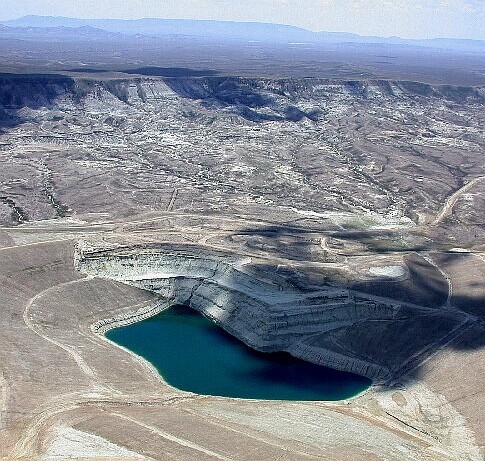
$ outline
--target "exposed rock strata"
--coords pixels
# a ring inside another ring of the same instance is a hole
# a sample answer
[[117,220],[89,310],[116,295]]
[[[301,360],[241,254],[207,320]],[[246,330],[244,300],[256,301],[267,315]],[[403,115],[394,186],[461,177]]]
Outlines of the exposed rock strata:
[[[466,320],[456,313],[440,312],[438,317],[435,310],[361,294],[350,290],[327,287],[317,290],[302,291],[283,278],[260,270],[242,258],[198,247],[170,245],[144,248],[122,248],[103,251],[92,248],[83,241],[77,247],[76,267],[89,275],[109,278],[160,294],[165,303],[172,304],[186,304],[201,312],[227,331],[257,350],[264,351],[286,351],[297,357],[316,363],[366,376],[378,382],[387,380],[417,364],[429,351],[429,345],[438,342],[462,327]],[[160,311],[158,306],[152,311],[137,313],[131,318],[118,319],[128,324]],[[426,325],[426,341],[421,340],[421,326]],[[405,330],[411,323],[414,329],[405,334]],[[96,328],[106,328],[104,324],[97,324]]]

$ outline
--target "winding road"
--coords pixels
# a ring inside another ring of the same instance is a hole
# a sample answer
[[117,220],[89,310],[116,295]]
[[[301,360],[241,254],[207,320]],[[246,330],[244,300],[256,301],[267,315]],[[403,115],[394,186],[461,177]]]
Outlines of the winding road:
[[447,199],[441,210],[438,212],[434,219],[431,223],[431,225],[437,225],[443,221],[452,211],[453,207],[462,195],[467,192],[474,186],[485,178],[485,176],[480,176],[473,179],[456,191],[450,196]]

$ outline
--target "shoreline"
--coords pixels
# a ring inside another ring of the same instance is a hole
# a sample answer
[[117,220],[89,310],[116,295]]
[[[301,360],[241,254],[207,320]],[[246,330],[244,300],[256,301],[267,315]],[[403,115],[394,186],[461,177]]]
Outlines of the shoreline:
[[149,375],[154,377],[156,381],[167,387],[171,390],[186,396],[200,396],[197,394],[179,389],[169,384],[151,362],[127,348],[109,339],[105,334],[112,329],[130,325],[154,316],[163,311],[171,307],[172,304],[166,300],[158,299],[155,303],[151,303],[138,309],[132,313],[120,314],[110,318],[102,319],[90,325],[90,331],[103,341],[130,354],[133,358]]
[[[109,339],[105,334],[109,331],[118,328],[131,325],[157,315],[175,305],[166,299],[159,299],[156,302],[140,308],[132,313],[120,314],[110,318],[102,319],[90,325],[91,332],[95,334],[105,341],[131,354],[138,363],[159,381],[173,390],[188,395],[204,397],[211,397],[241,401],[263,401],[286,402],[291,400],[271,399],[253,399],[234,397],[229,397],[207,394],[199,394],[177,388],[168,383],[155,366],[148,360],[129,349]],[[370,386],[357,394],[340,400],[313,400],[305,401],[295,400],[291,402],[318,402],[327,404],[347,404],[375,390],[376,385],[372,379]],[[321,366],[325,366],[295,355],[288,351],[276,351],[279,352],[285,352],[297,359]],[[222,327],[216,323],[210,317],[206,317],[218,327]],[[249,347],[246,343],[235,336],[231,335]],[[193,310],[201,315],[205,314],[195,309]],[[346,371],[339,369],[326,366],[330,368],[339,371]],[[354,372],[348,371],[349,374]],[[363,375],[355,374],[359,376]]]
[[120,314],[113,317],[102,319],[90,325],[90,330],[94,333],[105,338],[106,338],[105,334],[112,329],[130,325],[152,317],[169,308],[173,305],[166,300],[160,299],[156,302],[140,308],[132,313]]

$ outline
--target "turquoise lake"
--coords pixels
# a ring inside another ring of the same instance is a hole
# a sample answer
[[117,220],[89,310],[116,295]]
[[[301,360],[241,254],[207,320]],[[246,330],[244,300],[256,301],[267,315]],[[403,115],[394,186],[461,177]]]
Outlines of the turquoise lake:
[[188,307],[182,306],[174,306],[153,317],[131,325],[114,329],[106,333],[107,338],[141,356],[153,364],[167,382],[178,389],[206,395],[271,400],[340,400],[354,396],[368,388],[372,384],[369,379],[350,373],[338,371],[296,359],[285,353],[261,353],[253,350],[221,329],[202,315]]

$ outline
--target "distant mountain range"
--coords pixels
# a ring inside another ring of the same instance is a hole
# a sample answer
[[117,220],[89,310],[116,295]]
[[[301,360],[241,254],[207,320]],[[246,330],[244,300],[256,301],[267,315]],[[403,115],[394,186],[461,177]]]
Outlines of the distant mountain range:
[[116,19],[80,19],[64,17],[36,16],[25,16],[18,19],[1,22],[0,27],[0,38],[30,39],[82,39],[89,40],[129,38],[134,36],[143,37],[164,37],[178,35],[195,37],[201,39],[251,41],[271,43],[309,43],[313,44],[326,43],[342,43],[396,45],[442,49],[476,53],[485,53],[485,41],[477,40],[440,38],[423,40],[415,40],[392,37],[361,36],[356,34],[327,32],[314,32],[294,26],[267,23],[245,22],[234,22],[202,20],[160,19],[120,20]]
[[61,26],[47,27],[14,27],[0,24],[0,39],[5,38],[16,39],[49,41],[50,40],[57,41],[66,40],[64,41],[84,40],[88,41],[105,40],[114,40],[123,38],[124,34],[111,32],[87,26],[75,27],[65,27]]

